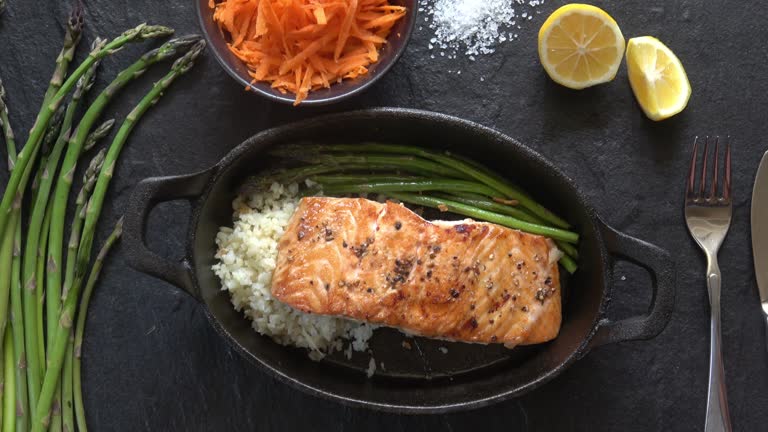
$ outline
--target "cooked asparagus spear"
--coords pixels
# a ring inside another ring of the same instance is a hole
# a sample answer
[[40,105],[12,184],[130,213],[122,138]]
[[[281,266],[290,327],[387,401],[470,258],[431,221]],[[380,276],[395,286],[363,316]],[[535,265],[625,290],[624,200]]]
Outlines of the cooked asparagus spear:
[[337,184],[324,186],[323,190],[327,193],[331,194],[343,192],[355,192],[359,193],[372,192],[410,192],[433,191],[460,192],[471,192],[486,196],[492,196],[497,192],[481,184],[469,181],[448,179],[427,179],[429,180],[388,182],[366,182],[354,184]]
[[[529,196],[517,188],[489,173],[484,169],[479,169],[475,166],[453,156],[413,146],[368,143],[359,145],[345,145],[347,144],[313,146],[315,150],[321,153],[331,152],[331,159],[343,158],[347,156],[334,156],[333,153],[344,152],[358,152],[406,155],[423,159],[460,173],[464,177],[476,180],[498,191],[501,196],[519,201],[522,206],[549,223],[562,228],[569,228],[569,224],[536,202]],[[288,153],[293,149],[289,147],[280,150]],[[311,147],[303,146],[305,154]]]
[[428,207],[439,208],[456,213],[495,223],[512,228],[572,243],[578,242],[578,234],[558,228],[554,228],[521,221],[505,215],[495,213],[445,199],[414,194],[412,193],[390,192],[385,194],[401,201]]

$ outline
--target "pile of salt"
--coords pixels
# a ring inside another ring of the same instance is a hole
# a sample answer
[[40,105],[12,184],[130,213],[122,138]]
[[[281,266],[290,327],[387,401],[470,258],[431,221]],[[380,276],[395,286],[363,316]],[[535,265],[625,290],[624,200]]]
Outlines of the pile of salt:
[[521,23],[532,19],[533,15],[531,9],[541,4],[544,0],[463,0],[426,0],[419,9],[422,14],[426,13],[425,21],[434,32],[434,36],[430,40],[429,49],[439,49],[440,56],[454,58],[462,51],[471,60],[475,60],[475,56],[494,53],[497,45],[518,38],[517,30],[521,29]]

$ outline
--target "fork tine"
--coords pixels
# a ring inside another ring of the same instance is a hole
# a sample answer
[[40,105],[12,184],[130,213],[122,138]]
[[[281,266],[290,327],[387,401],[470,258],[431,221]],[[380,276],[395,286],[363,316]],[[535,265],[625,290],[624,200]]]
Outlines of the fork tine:
[[695,177],[695,171],[697,158],[698,140],[698,136],[696,136],[694,141],[691,159],[688,176],[686,190],[686,199],[694,199]]
[[723,196],[724,200],[730,200],[731,194],[731,143],[730,137],[727,137],[726,151],[725,160],[725,177],[723,191]]
[[709,199],[714,201],[716,198],[718,182],[719,170],[719,135],[714,138],[715,143],[714,154],[713,169],[711,185]]
[[705,193],[707,167],[708,163],[708,152],[710,137],[706,135],[703,153],[702,169],[701,172],[699,189],[699,193],[698,198],[705,198],[704,191]]

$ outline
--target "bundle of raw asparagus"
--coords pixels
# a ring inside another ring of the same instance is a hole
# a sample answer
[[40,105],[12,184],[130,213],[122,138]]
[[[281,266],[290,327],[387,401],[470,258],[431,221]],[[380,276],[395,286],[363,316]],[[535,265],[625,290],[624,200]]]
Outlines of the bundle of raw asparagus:
[[[69,68],[78,47],[84,22],[82,6],[78,2],[69,17],[62,49],[38,116],[23,147],[17,153],[15,136],[8,117],[7,96],[0,80],[0,125],[7,148],[10,177],[0,200],[0,334],[3,338],[2,360],[2,431],[86,431],[80,376],[80,354],[89,299],[108,251],[121,234],[122,221],[118,223],[94,260],[92,251],[97,224],[118,157],[138,121],[176,79],[191,68],[206,44],[197,35],[169,40],[160,47],[147,52],[116,76],[77,120],[82,97],[92,88],[100,60],[116,53],[125,45],[170,35],[174,30],[163,26],[142,24],[110,40],[95,39],[86,58],[70,73]],[[79,163],[99,141],[110,133],[114,120],[98,123],[107,105],[124,87],[154,64],[178,56],[164,77],[154,84],[127,116],[116,133],[111,144],[94,155],[84,173],[72,221],[66,221],[68,201]],[[65,224],[69,226],[69,242],[64,244]]]

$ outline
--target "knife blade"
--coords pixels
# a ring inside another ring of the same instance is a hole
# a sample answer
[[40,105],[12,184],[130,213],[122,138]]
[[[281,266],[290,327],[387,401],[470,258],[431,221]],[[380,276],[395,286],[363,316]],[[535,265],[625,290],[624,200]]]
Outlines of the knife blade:
[[[763,156],[759,166],[754,185],[753,190],[751,209],[751,223],[753,256],[756,276],[761,302],[763,312],[766,317],[766,325],[768,326],[768,151]],[[766,329],[768,338],[768,327]]]

